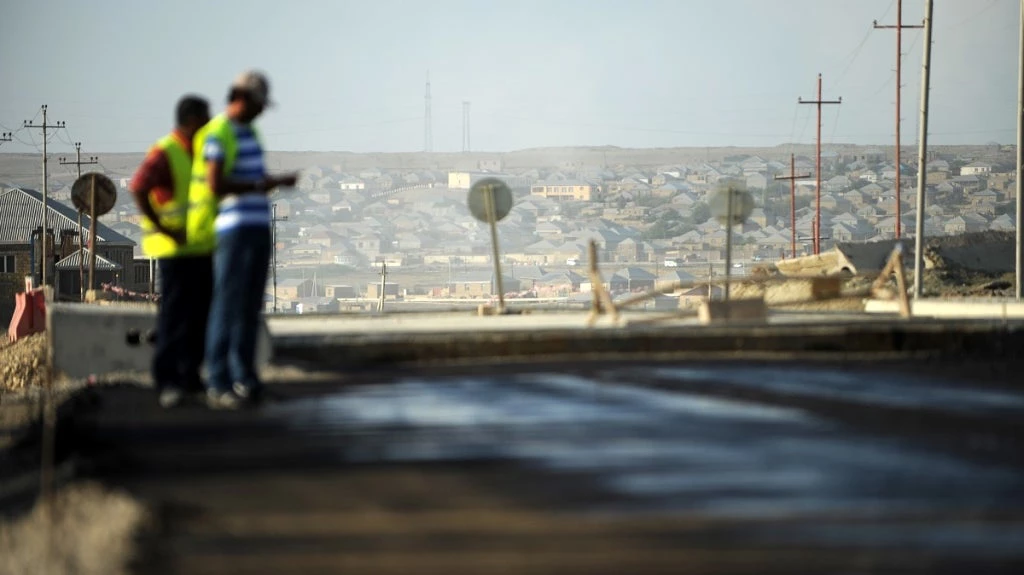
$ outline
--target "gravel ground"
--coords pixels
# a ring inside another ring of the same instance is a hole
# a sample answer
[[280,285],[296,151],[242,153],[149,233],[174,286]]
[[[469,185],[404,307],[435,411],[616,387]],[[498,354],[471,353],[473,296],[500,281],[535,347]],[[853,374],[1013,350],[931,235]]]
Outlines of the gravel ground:
[[4,343],[0,348],[0,392],[7,390],[20,390],[30,387],[42,386],[47,380],[49,371],[46,362],[46,333],[39,333],[21,339],[14,343]]
[[129,573],[129,566],[133,558],[133,537],[141,528],[146,516],[142,506],[126,495],[108,491],[95,484],[85,483],[70,486],[60,491],[55,500],[56,506],[52,528],[47,508],[39,503],[29,514],[14,521],[0,521],[0,575],[46,575],[65,574],[88,575],[119,575]]

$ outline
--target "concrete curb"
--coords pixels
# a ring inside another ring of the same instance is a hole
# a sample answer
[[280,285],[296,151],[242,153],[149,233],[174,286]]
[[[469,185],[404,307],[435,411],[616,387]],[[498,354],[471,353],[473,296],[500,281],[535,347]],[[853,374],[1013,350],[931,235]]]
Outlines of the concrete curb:
[[354,367],[469,359],[512,359],[660,356],[714,354],[801,356],[821,354],[923,353],[978,357],[1003,357],[1024,349],[1024,322],[911,320],[907,321],[878,320],[828,325],[791,324],[787,325],[742,325],[695,327],[633,327],[621,329],[571,330],[527,330],[395,333],[381,334],[330,333],[278,335],[274,337],[275,356],[280,361],[312,362],[322,369],[342,369]]

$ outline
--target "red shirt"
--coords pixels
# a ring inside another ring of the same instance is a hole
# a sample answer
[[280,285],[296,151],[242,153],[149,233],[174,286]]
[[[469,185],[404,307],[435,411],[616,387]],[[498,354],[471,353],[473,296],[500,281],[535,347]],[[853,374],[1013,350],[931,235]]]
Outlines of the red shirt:
[[[174,191],[174,183],[169,161],[161,148],[153,146],[149,151],[133,177],[129,189],[135,194],[150,199],[153,205],[158,206],[170,201],[173,197]],[[192,151],[192,142],[176,129],[171,134],[191,157]]]

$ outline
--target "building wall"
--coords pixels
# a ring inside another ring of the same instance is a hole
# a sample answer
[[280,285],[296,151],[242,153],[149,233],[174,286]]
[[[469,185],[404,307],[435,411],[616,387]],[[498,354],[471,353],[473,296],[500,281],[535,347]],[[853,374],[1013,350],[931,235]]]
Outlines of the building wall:
[[531,187],[531,195],[560,200],[592,201],[594,193],[593,186],[589,185],[553,185],[539,184]]
[[14,255],[15,259],[15,272],[0,272],[0,326],[6,328],[9,324],[15,308],[15,294],[23,292],[25,285],[25,277],[31,273],[31,261],[29,245],[8,245],[0,246],[0,256]]
[[491,295],[492,292],[490,282],[484,283],[456,283],[452,285],[451,290],[452,297],[482,297]]
[[960,174],[963,175],[983,175],[988,174],[991,170],[991,166],[962,166]]

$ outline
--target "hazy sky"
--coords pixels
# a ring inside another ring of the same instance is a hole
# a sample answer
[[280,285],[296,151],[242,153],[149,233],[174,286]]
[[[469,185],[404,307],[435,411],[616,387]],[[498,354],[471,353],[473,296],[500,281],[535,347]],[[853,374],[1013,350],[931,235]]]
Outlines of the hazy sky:
[[[41,132],[20,128],[46,102],[51,119],[68,123],[51,141],[54,151],[70,150],[69,141],[82,140],[84,152],[140,151],[172,126],[174,101],[185,91],[209,97],[216,111],[222,108],[229,81],[245,67],[259,67],[269,74],[278,106],[259,120],[269,148],[279,150],[420,151],[424,146],[424,85],[428,70],[432,81],[434,151],[461,151],[462,100],[471,100],[472,150],[501,151],[543,146],[606,145],[637,147],[756,145],[814,141],[814,105],[797,105],[797,98],[814,99],[817,73],[822,72],[825,100],[842,96],[843,105],[823,107],[823,142],[893,143],[895,30],[872,30],[872,21],[895,23],[896,0],[292,0],[284,1],[0,0],[0,131],[16,131],[17,141],[1,145],[0,152],[34,151]],[[933,58],[931,143],[1015,142],[1019,3],[1015,0],[936,0]],[[922,33],[904,30],[903,143],[917,142]],[[904,24],[921,23],[924,0],[904,1]]]

